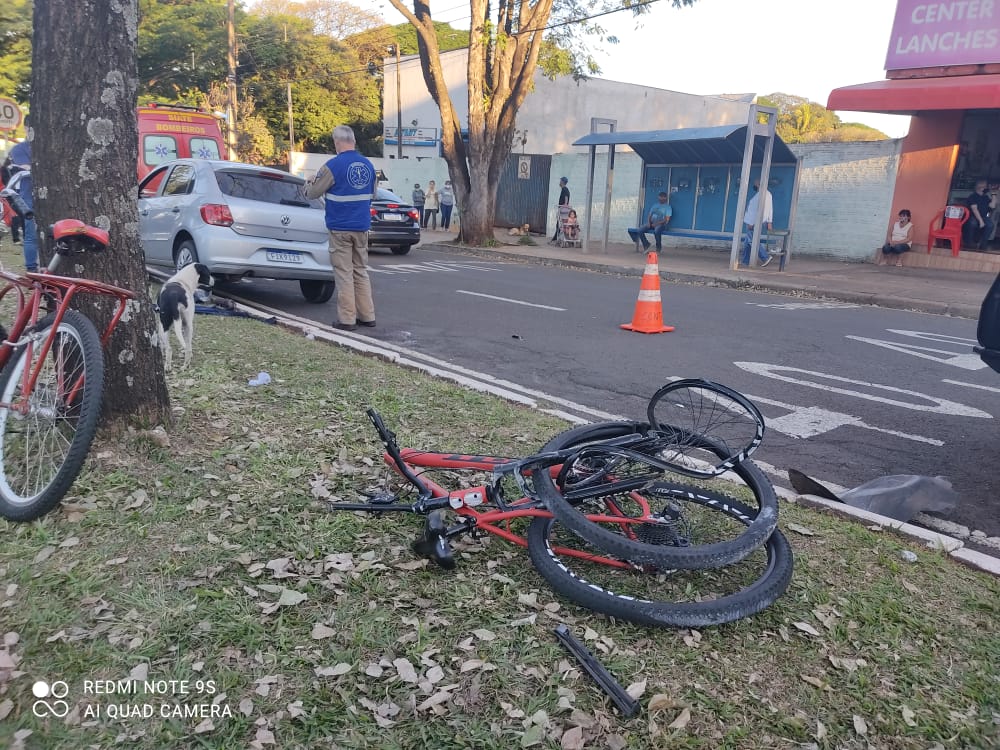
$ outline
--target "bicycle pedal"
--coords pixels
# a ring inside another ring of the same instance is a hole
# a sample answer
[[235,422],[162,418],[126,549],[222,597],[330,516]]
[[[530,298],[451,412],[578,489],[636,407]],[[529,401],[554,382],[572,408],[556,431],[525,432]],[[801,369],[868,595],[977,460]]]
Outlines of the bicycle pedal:
[[416,554],[430,559],[444,569],[451,570],[456,566],[451,546],[446,537],[446,529],[443,512],[435,511],[427,516],[423,534],[411,544],[411,548]]

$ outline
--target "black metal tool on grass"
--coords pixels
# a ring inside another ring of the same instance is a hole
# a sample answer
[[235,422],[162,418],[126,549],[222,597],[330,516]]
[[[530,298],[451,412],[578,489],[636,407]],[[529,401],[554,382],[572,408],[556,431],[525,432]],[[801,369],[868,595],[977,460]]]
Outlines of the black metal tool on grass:
[[571,634],[566,624],[561,624],[554,629],[555,635],[564,646],[574,655],[586,671],[610,698],[625,718],[630,718],[636,715],[640,708],[639,702],[632,698],[621,685],[581,642]]

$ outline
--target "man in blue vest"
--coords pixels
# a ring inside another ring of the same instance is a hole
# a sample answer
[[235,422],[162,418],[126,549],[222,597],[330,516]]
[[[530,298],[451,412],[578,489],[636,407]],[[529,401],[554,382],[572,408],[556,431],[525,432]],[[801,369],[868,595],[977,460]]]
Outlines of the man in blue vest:
[[337,155],[320,168],[315,177],[306,187],[306,195],[310,198],[324,196],[326,203],[326,225],[330,232],[330,253],[334,274],[337,297],[337,319],[332,323],[333,327],[342,330],[355,330],[359,325],[373,328],[376,324],[371,285],[367,271],[368,251],[368,233],[371,223],[370,207],[376,186],[376,172],[371,162],[357,152],[355,134],[349,126],[341,125],[333,130],[333,140]]

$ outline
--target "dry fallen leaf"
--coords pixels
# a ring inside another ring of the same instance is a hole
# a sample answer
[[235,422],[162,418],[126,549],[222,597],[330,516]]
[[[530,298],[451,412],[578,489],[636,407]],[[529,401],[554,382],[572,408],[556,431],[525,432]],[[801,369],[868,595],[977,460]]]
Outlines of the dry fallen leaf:
[[312,629],[311,634],[312,639],[318,640],[335,636],[337,631],[327,626],[317,622]]
[[866,735],[868,731],[868,727],[866,722],[864,718],[860,716],[855,714],[853,717],[853,724],[856,732],[860,735]]
[[820,678],[815,677],[805,674],[800,674],[800,678],[804,681],[820,689],[828,689],[829,685],[825,681]]
[[689,708],[685,707],[682,711],[669,726],[670,729],[684,729],[690,721],[691,715]]
[[804,622],[796,622],[792,624],[799,630],[807,633],[814,636],[819,636],[821,635],[817,629],[808,623]]
[[339,663],[333,666],[323,667],[317,667],[313,670],[317,677],[336,677],[347,673],[352,670],[352,665],[348,663]]
[[396,669],[399,676],[404,682],[415,684],[419,681],[419,677],[411,662],[405,658],[400,657],[391,662]]
[[817,534],[807,527],[794,523],[786,523],[784,527],[801,535],[806,536],[813,536]]
[[560,744],[562,750],[582,750],[585,745],[582,727],[575,726],[563,733]]
[[629,696],[636,700],[638,700],[645,692],[647,684],[647,680],[643,680],[632,683],[625,689]]
[[673,699],[670,695],[660,693],[652,696],[649,701],[647,707],[648,712],[652,713],[658,711],[676,707]]
[[913,727],[917,725],[915,721],[915,715],[914,711],[907,706],[903,704],[901,711],[903,720],[908,726]]

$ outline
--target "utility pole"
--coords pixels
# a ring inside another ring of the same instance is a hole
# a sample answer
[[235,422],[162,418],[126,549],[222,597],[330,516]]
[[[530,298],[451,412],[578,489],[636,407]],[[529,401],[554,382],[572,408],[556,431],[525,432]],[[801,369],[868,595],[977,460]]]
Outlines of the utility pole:
[[228,0],[228,49],[227,53],[228,71],[228,88],[227,121],[228,126],[227,137],[227,142],[229,150],[229,158],[234,161],[237,155],[236,146],[237,104],[236,73],[236,64],[237,56],[235,30],[235,0]]
[[397,159],[401,161],[403,157],[402,148],[402,140],[403,136],[402,125],[401,100],[400,54],[398,41],[394,46],[396,65],[396,86],[397,120]]
[[[289,143],[289,168],[291,160],[291,151],[294,150],[295,141],[293,119],[292,88],[291,79],[287,83],[287,111],[288,121]],[[288,43],[287,27],[287,23],[284,26],[284,42]]]

